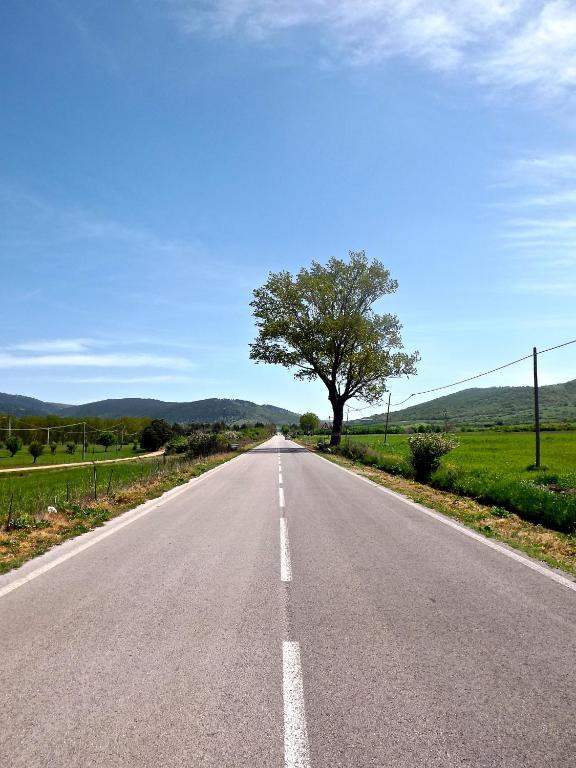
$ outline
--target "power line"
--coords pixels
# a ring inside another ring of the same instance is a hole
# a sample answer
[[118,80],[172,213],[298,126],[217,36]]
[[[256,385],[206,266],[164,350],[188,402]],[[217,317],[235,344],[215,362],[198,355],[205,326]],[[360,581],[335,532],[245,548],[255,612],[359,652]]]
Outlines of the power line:
[[[419,392],[413,393],[407,398],[399,403],[393,404],[395,408],[413,397],[438,391],[456,386],[482,377],[506,368],[533,357],[533,353],[520,358],[492,369],[455,382]],[[576,339],[547,348],[536,353],[539,355],[563,347],[576,343]]]
[[[397,403],[392,403],[390,407],[397,407],[407,402],[414,397],[439,391],[456,386],[460,384],[466,383],[517,364],[533,357],[533,353],[527,355],[512,361],[489,370],[461,380],[437,387],[422,391],[413,393],[403,400]],[[576,343],[576,338],[569,341],[547,348],[536,353],[539,355]],[[374,405],[356,409],[349,409],[357,412],[361,412],[373,407]]]

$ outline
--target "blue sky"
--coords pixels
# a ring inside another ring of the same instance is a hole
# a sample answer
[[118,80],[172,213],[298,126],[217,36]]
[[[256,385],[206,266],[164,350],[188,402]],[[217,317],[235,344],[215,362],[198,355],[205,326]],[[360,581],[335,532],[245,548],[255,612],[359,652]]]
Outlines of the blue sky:
[[[390,382],[393,401],[473,374],[576,336],[576,6],[567,1],[505,0],[124,0],[121,4],[77,0],[4,1],[0,7],[0,258],[3,312],[0,328],[0,390],[69,403],[124,396],[184,400],[230,396],[328,414],[324,387],[295,381],[288,370],[250,363],[247,350],[254,333],[249,305],[252,289],[263,283],[269,271],[291,270],[360,249],[384,262],[401,286],[380,308],[400,315],[406,348],[421,351],[418,377]],[[540,363],[543,384],[576,378],[576,346],[544,355]],[[528,362],[481,380],[481,385],[530,384],[531,370]]]

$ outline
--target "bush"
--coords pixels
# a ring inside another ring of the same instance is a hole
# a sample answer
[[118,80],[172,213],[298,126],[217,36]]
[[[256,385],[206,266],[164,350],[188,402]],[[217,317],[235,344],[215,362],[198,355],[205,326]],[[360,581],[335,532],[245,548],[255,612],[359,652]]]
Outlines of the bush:
[[169,441],[172,436],[172,429],[164,420],[154,419],[142,432],[140,443],[142,449],[149,451],[155,451],[159,449]]
[[71,455],[74,455],[76,451],[77,447],[77,443],[75,442],[68,442],[66,445],[66,452]]
[[166,446],[166,452],[169,454],[181,454],[185,453],[188,449],[188,439],[184,436],[178,435],[170,439]]
[[428,482],[433,472],[439,468],[441,457],[456,447],[458,443],[454,437],[449,435],[432,433],[424,433],[411,436],[408,441],[411,455],[411,461],[414,471],[416,480],[420,482]]
[[189,436],[188,443],[188,454],[190,457],[207,456],[216,453],[228,450],[228,442],[224,433],[215,434],[210,432],[196,431]]
[[43,453],[44,449],[44,445],[36,441],[34,441],[29,444],[28,449],[29,452],[33,458],[33,463],[36,463],[37,458]]
[[22,439],[17,436],[10,436],[5,442],[6,447],[10,453],[12,457],[22,448],[23,444]]

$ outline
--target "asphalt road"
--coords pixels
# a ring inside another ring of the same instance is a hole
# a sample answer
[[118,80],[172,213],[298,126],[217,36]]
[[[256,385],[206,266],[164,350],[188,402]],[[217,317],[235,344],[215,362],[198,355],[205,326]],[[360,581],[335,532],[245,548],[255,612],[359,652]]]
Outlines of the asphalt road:
[[34,768],[203,766],[312,768],[425,767],[572,768],[576,763],[576,593],[574,581],[473,536],[276,436],[263,446],[85,536],[69,542],[0,579],[0,766]]

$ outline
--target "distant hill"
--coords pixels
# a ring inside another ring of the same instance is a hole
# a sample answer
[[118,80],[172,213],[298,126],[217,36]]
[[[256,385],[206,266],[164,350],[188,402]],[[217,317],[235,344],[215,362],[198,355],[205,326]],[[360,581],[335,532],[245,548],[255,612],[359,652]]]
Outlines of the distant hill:
[[[462,424],[493,424],[500,421],[504,424],[518,424],[532,421],[534,412],[533,387],[491,387],[489,388],[472,388],[431,400],[425,403],[404,408],[390,413],[390,423],[399,423],[432,422],[448,420]],[[546,421],[576,421],[576,379],[562,384],[542,386],[539,391],[541,418]],[[385,421],[385,412],[353,422],[358,425]]]
[[227,423],[248,421],[281,424],[298,422],[299,414],[268,404],[262,405],[242,400],[213,398],[189,402],[167,402],[153,399],[135,398],[110,399],[79,405],[71,405],[50,403],[24,396],[0,393],[0,413],[8,413],[14,416],[54,415],[77,418],[90,416],[104,418],[141,417],[162,418],[169,422],[212,422],[223,421]]

